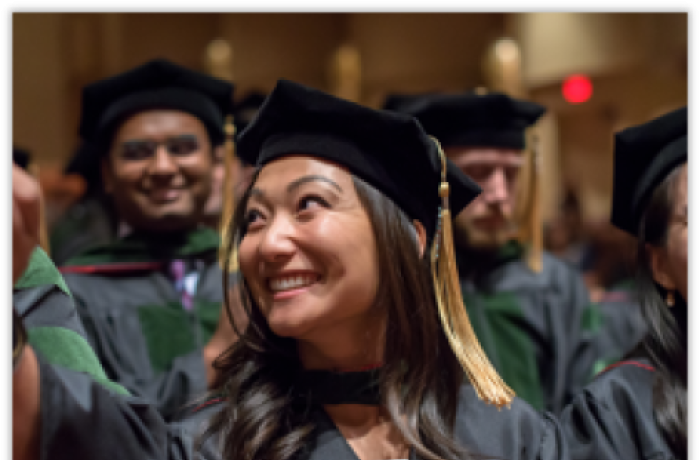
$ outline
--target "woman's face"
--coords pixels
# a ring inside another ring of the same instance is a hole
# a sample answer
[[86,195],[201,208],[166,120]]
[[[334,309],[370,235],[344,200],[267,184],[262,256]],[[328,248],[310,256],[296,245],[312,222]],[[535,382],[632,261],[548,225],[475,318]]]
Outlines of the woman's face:
[[668,290],[676,290],[687,302],[688,233],[687,235],[688,213],[687,174],[687,163],[681,169],[672,194],[672,212],[665,247],[655,250],[654,260],[654,276],[656,281]]
[[347,171],[333,163],[305,156],[288,156],[270,163],[262,168],[244,209],[247,231],[240,244],[239,253],[240,268],[272,331],[280,336],[309,340],[331,340],[343,328],[363,328],[377,295],[378,275],[375,240],[371,224],[356,192],[351,176]]

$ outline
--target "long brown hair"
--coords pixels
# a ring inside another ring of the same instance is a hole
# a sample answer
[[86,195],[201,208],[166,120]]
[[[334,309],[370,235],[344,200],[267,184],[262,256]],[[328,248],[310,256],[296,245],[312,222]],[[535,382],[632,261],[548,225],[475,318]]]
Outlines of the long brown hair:
[[[406,214],[380,192],[357,177],[353,177],[354,186],[371,222],[376,244],[380,281],[375,308],[382,309],[386,317],[384,357],[380,375],[382,403],[407,443],[423,458],[451,460],[475,458],[455,442],[452,433],[458,402],[458,391],[465,377],[441,327],[430,275],[428,250],[421,259],[418,251],[415,229]],[[254,300],[243,276],[239,273],[241,300],[250,321],[245,331],[240,331],[240,339],[214,363],[219,373],[213,390],[226,397],[226,407],[213,418],[201,441],[217,435],[225,457],[252,460],[287,460],[300,453],[315,428],[310,407],[293,397],[294,377],[301,370],[294,339],[279,337],[272,332]],[[244,213],[251,190],[257,179],[257,172],[233,216],[228,240],[224,242],[227,265],[224,269],[224,283],[228,278],[232,258],[245,233]]]
[[[663,288],[654,281],[647,243],[660,248],[666,245],[668,235],[668,231],[674,208],[674,192],[683,165],[679,165],[655,189],[642,216],[638,233],[638,257],[637,288],[643,314],[648,326],[648,332],[641,344],[642,351],[649,359],[656,369],[653,396],[654,415],[659,429],[675,456],[683,460],[688,458],[687,445],[687,334],[678,327],[686,327],[678,324],[662,297]],[[679,309],[686,308],[685,301],[673,308]]]

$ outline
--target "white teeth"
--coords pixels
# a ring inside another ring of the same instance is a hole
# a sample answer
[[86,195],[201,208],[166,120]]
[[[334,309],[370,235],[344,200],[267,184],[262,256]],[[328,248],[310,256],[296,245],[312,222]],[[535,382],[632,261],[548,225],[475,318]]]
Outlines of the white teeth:
[[277,278],[269,280],[269,286],[272,291],[276,292],[303,287],[311,284],[315,281],[315,277],[307,275],[303,276],[294,276],[282,278]]

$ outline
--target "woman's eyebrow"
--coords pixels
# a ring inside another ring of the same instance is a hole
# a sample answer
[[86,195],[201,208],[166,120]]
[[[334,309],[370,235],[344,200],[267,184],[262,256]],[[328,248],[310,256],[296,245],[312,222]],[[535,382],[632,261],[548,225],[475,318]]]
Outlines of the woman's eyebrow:
[[290,193],[304,184],[309,182],[318,181],[326,182],[335,188],[342,193],[343,191],[341,187],[337,183],[326,177],[321,175],[308,175],[300,178],[290,183],[287,187],[287,192]]
[[254,198],[261,203],[266,206],[270,206],[270,202],[264,191],[258,188],[253,188],[250,190],[248,202],[249,202],[251,198]]
[[[290,193],[304,184],[310,182],[319,181],[328,183],[342,193],[343,191],[341,187],[334,181],[322,175],[307,175],[293,181],[287,187],[287,192]],[[251,188],[249,195],[250,199],[254,197],[266,203],[267,199],[264,191],[258,188]]]
[[254,196],[260,198],[264,198],[265,195],[263,191],[257,188],[253,188],[250,192],[250,196],[252,197]]

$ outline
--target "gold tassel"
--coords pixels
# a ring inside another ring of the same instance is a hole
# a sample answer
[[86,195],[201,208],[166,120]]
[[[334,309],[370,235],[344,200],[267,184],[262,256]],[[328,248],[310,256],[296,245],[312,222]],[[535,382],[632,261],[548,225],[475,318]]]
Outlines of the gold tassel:
[[529,196],[530,200],[528,212],[526,216],[525,224],[528,234],[525,242],[527,245],[527,262],[528,266],[533,272],[538,273],[542,271],[543,229],[541,215],[541,201],[540,197],[541,181],[540,173],[541,169],[541,154],[539,148],[539,139],[534,133],[532,136],[530,173],[529,182]]
[[[225,150],[224,157],[224,165],[225,169],[222,194],[222,210],[219,225],[219,231],[221,239],[218,256],[219,260],[219,264],[222,269],[226,268],[226,264],[224,246],[223,242],[229,237],[230,227],[230,222],[235,212],[234,179],[231,172],[235,156],[235,146],[234,142],[235,128],[232,115],[228,115],[225,122],[224,130],[226,138],[224,145]],[[237,257],[232,258],[230,270],[238,270]]]
[[456,265],[451,218],[449,207],[449,185],[446,179],[446,163],[444,153],[438,141],[432,137],[437,146],[442,164],[441,182],[439,191],[442,201],[436,233],[431,247],[431,268],[437,304],[443,328],[452,349],[480,399],[497,406],[499,409],[505,405],[509,406],[515,394],[507,385],[493,367],[483,350],[472,328],[463,299]]
[[517,205],[513,220],[515,226],[513,235],[525,248],[524,260],[530,270],[536,273],[542,272],[543,230],[541,215],[540,191],[541,187],[541,160],[538,143],[538,138],[530,128],[528,132],[529,139],[523,155],[526,161],[521,170],[517,186]]

